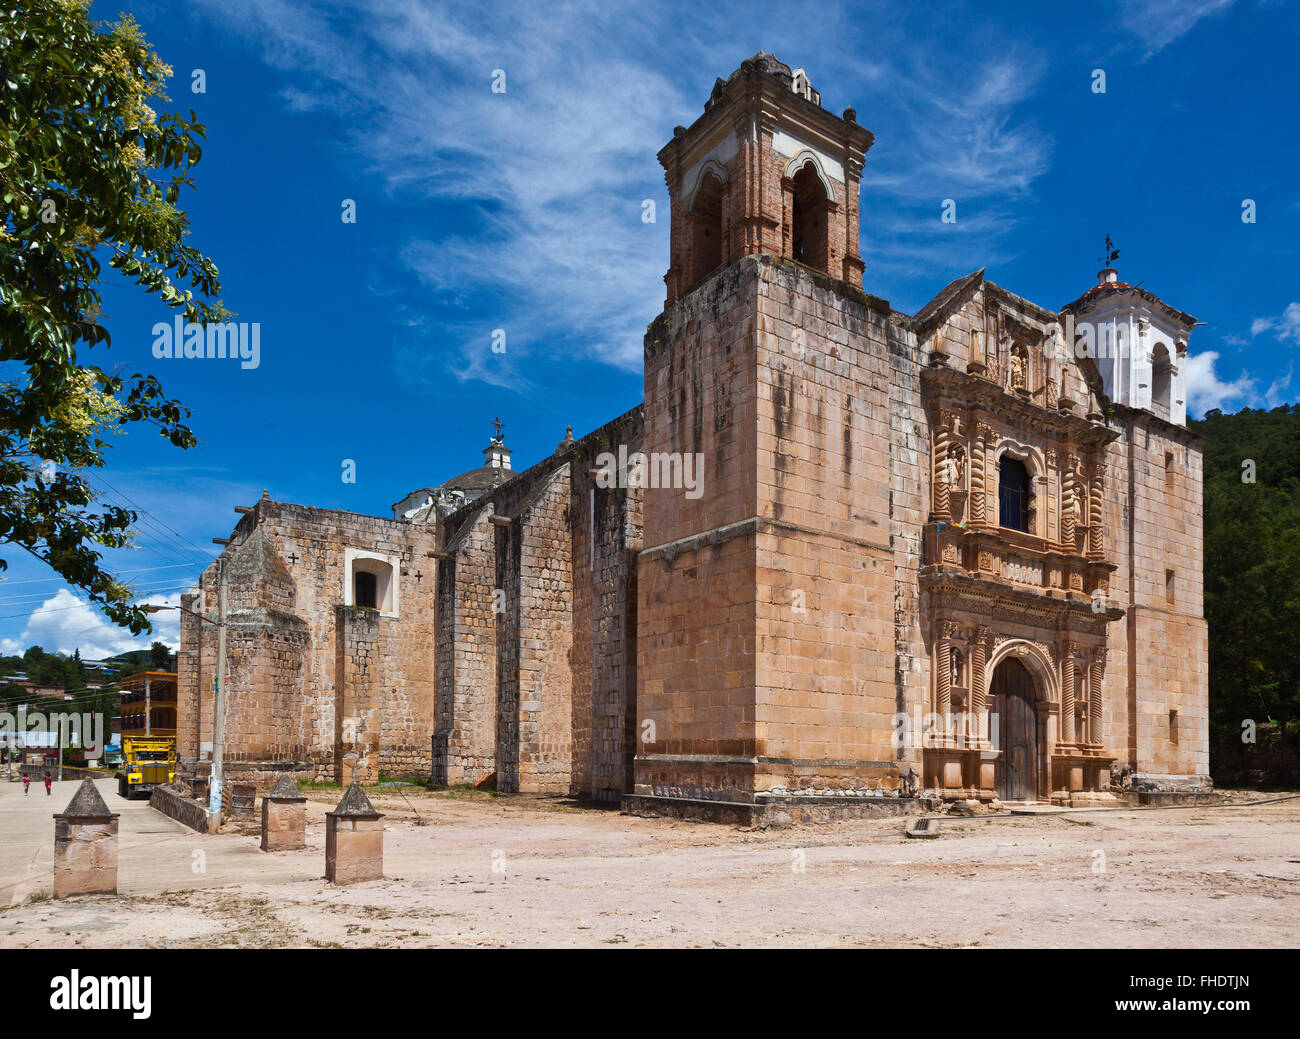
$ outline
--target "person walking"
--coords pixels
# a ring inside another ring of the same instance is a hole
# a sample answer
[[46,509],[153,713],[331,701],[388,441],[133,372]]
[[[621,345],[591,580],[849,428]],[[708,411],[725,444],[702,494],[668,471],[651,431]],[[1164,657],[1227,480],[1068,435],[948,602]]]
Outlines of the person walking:
[[22,780],[24,795],[28,795],[30,784],[30,776],[25,771],[22,775]]
[[51,790],[52,776],[51,772],[47,769],[44,774],[44,782],[47,796],[51,794]]

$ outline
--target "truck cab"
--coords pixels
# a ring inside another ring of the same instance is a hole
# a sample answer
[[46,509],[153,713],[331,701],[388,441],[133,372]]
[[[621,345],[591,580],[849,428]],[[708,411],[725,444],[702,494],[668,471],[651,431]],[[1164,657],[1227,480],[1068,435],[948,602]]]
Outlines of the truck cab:
[[122,762],[117,774],[119,796],[129,800],[142,791],[147,797],[154,787],[168,784],[175,778],[177,763],[175,736],[142,737],[124,736],[122,740]]

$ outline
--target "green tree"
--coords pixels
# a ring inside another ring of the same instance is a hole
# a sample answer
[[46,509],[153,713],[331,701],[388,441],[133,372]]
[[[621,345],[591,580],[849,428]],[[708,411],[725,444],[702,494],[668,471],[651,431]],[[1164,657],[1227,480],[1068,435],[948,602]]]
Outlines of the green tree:
[[1210,640],[1211,727],[1219,736],[1239,737],[1244,719],[1276,723],[1283,747],[1292,748],[1286,739],[1293,720],[1300,716],[1300,654],[1295,651],[1295,632],[1300,629],[1300,406],[1285,406],[1268,411],[1247,409],[1229,416],[1215,410],[1189,426],[1207,438],[1204,458],[1205,608]]
[[152,670],[169,670],[173,659],[172,652],[166,644],[155,640],[151,645],[150,652],[150,665]]
[[91,21],[85,0],[22,0],[0,11],[0,362],[6,362],[0,387],[0,540],[43,559],[70,584],[84,590],[112,620],[138,634],[152,629],[131,588],[101,566],[102,549],[129,545],[136,515],[101,499],[80,472],[103,467],[109,432],[144,422],[173,444],[185,450],[197,442],[185,424],[189,411],[165,395],[157,378],[84,364],[77,352],[110,345],[100,295],[101,269],[105,263],[192,321],[204,324],[229,317],[218,300],[218,270],[211,260],[185,242],[189,221],[177,203],[201,154],[199,143],[205,131],[194,115],[156,114],[149,102],[167,100],[162,88],[171,74],[128,15],[108,27]]

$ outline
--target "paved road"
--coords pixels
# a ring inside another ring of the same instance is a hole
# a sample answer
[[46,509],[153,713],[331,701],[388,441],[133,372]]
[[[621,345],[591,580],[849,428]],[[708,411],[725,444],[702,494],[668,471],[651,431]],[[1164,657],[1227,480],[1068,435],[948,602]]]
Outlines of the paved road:
[[[228,835],[206,838],[153,810],[146,799],[127,801],[117,795],[114,779],[96,780],[98,790],[112,811],[119,814],[119,891],[124,894],[149,894],[180,888],[215,886],[229,882],[232,873],[246,878],[249,873],[269,879],[305,879],[302,872],[323,872],[323,863],[286,861],[283,857],[261,853],[255,839]],[[0,906],[20,904],[35,894],[52,892],[54,845],[54,814],[63,810],[76,792],[80,781],[54,782],[51,795],[46,794],[43,783],[34,780],[26,796],[20,782],[9,782],[0,774]]]

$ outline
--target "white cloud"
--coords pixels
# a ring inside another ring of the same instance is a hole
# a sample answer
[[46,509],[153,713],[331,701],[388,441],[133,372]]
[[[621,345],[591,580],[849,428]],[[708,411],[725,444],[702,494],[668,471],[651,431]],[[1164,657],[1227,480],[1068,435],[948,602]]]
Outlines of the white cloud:
[[1243,372],[1237,379],[1227,382],[1222,381],[1215,371],[1215,365],[1219,358],[1218,351],[1207,351],[1189,355],[1187,359],[1187,404],[1189,412],[1195,415],[1203,415],[1206,411],[1217,408],[1221,409],[1228,403],[1248,404],[1257,397],[1255,380]]
[[[690,9],[687,29],[681,7],[623,6],[588,0],[562,5],[467,5],[438,0],[399,0],[369,7],[345,0],[290,5],[282,0],[201,0],[200,9],[226,32],[241,33],[264,60],[296,78],[282,95],[290,112],[330,111],[350,133],[351,158],[397,195],[425,194],[458,205],[458,228],[440,236],[418,231],[395,259],[444,302],[494,314],[487,329],[439,321],[418,344],[394,353],[403,376],[474,378],[519,390],[514,373],[484,352],[492,327],[506,328],[510,357],[600,362],[627,371],[640,370],[645,323],[662,308],[668,253],[668,216],[664,178],[655,156],[676,122],[689,124],[700,115],[714,76],[726,76],[761,43],[787,62],[807,66],[816,86],[836,85],[824,100],[832,112],[851,100],[889,146],[871,153],[864,176],[863,240],[869,265],[900,279],[992,262],[1019,218],[1015,206],[1049,164],[1052,138],[1019,116],[1017,108],[1035,89],[1047,60],[1032,44],[1008,37],[982,48],[993,60],[949,60],[942,43],[922,40],[885,4],[863,25],[851,24],[842,6],[811,3],[797,19],[780,9],[728,2]],[[958,234],[939,222],[939,201],[950,196],[961,205]],[[641,223],[641,202],[648,197],[658,203],[657,223]],[[498,67],[506,73],[506,94],[491,93],[491,75]],[[394,317],[423,305],[408,293]],[[867,112],[888,113],[888,126],[878,126]]]
[[1282,342],[1289,341],[1300,345],[1300,302],[1291,302],[1280,316],[1257,318],[1252,322],[1250,332],[1253,337],[1265,332],[1272,332],[1277,339]]
[[1139,39],[1146,49],[1145,58],[1154,55],[1180,38],[1196,26],[1202,19],[1222,13],[1232,6],[1234,0],[1125,0],[1121,5],[1120,25]]
[[1285,373],[1277,377],[1269,386],[1264,395],[1264,401],[1269,410],[1290,402],[1290,397],[1283,392],[1290,388],[1294,368],[1294,364],[1290,364]]
[[[72,653],[78,649],[84,659],[98,659],[137,649],[147,649],[153,641],[162,641],[175,651],[179,646],[179,610],[169,610],[153,615],[153,635],[138,637],[106,620],[87,600],[77,597],[66,588],[62,588],[35,608],[27,621],[21,638],[0,640],[0,650],[7,654],[20,653],[29,646],[38,645],[48,652]],[[181,592],[145,597],[141,602],[167,606],[178,606]]]

